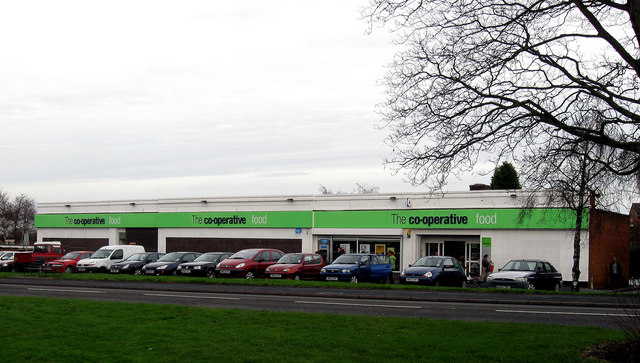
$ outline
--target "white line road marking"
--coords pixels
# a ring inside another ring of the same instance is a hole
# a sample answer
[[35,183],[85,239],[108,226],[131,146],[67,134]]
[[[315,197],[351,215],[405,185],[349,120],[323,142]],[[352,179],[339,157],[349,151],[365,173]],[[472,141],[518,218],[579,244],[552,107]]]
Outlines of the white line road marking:
[[240,300],[240,298],[226,297],[207,296],[189,295],[184,295],[162,294],[158,294],[146,293],[143,295],[147,296],[168,297],[190,298],[209,299],[233,300]]
[[574,315],[597,316],[607,316],[626,317],[630,315],[626,314],[603,313],[585,312],[565,312],[543,311],[538,311],[516,310],[496,310],[496,312],[515,313],[539,314],[543,314],[566,315]]
[[102,294],[105,291],[87,290],[76,290],[64,289],[44,288],[28,288],[28,290],[39,291],[44,291],[63,292],[84,293]]
[[329,302],[306,301],[295,301],[295,303],[306,304],[313,304],[330,305],[353,306],[371,307],[394,308],[418,309],[421,309],[421,306],[417,306],[395,305],[390,305],[368,304],[345,303]]

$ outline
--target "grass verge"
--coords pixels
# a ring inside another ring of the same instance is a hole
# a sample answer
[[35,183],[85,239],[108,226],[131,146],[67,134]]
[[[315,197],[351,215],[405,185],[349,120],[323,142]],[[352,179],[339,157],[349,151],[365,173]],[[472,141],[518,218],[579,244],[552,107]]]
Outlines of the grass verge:
[[230,362],[405,362],[419,361],[440,362],[581,362],[583,348],[606,341],[618,341],[623,339],[622,331],[610,329],[556,326],[532,324],[445,321],[424,319],[252,311],[146,304],[115,303],[66,299],[9,297],[0,296],[0,308],[5,326],[0,331],[0,339],[3,343],[2,356],[11,361],[56,362],[60,361],[109,362],[221,361]]

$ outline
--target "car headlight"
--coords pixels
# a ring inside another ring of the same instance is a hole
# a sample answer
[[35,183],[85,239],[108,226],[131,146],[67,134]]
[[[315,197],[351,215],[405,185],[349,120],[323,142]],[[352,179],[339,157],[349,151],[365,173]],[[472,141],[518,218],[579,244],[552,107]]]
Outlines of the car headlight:
[[94,261],[92,262],[91,263],[90,261],[89,266],[92,266],[96,264],[96,262]]
[[404,269],[401,273],[401,277],[402,275],[403,277],[406,276],[405,271]]
[[198,270],[202,269],[202,266],[201,266],[197,265],[199,266],[194,266],[195,271],[196,270]]
[[163,270],[167,268],[169,266],[167,265],[160,265],[162,266],[158,266],[157,269],[158,270]]
[[325,267],[324,269],[323,267],[320,271],[321,273],[325,273],[326,271]]
[[241,263],[237,265],[236,268],[241,268],[245,267],[246,263]]
[[128,269],[129,268],[129,264],[127,264],[123,266],[122,269]]
[[516,280],[514,281],[527,281],[527,278],[525,277],[518,277],[514,279]]
[[340,271],[343,273],[349,273],[352,271],[349,269],[345,269],[347,268],[343,269]]
[[487,280],[493,280],[494,278],[494,276],[493,275],[489,275],[487,278]]
[[427,278],[433,277],[432,276],[432,272],[430,271],[428,272],[426,272],[423,276]]
[[287,268],[282,271],[286,273],[287,273],[291,271],[291,268]]

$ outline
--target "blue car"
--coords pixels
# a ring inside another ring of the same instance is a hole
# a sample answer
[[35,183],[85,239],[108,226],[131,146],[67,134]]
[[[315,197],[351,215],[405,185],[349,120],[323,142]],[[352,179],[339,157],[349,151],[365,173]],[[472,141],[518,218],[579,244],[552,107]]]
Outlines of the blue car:
[[322,268],[320,272],[320,280],[325,281],[346,281],[356,283],[363,281],[385,282],[392,272],[392,266],[387,256],[371,254],[345,254],[338,257],[333,263]]
[[467,278],[459,261],[455,258],[447,256],[429,256],[421,258],[400,273],[400,284],[423,284],[435,286],[453,286],[466,287]]

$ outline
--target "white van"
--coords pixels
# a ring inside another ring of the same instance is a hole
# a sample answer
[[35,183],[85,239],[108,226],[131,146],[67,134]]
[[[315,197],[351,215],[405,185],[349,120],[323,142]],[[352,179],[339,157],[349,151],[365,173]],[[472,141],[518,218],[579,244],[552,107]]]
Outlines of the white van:
[[79,272],[101,272],[105,273],[109,271],[110,266],[123,260],[136,253],[144,253],[145,251],[144,247],[139,245],[111,245],[107,246],[104,246],[97,250],[90,258],[79,260],[75,269]]

